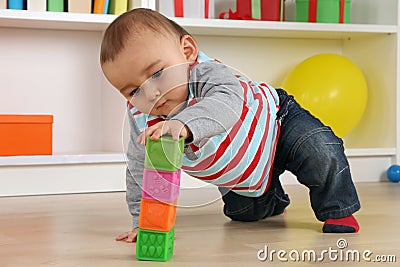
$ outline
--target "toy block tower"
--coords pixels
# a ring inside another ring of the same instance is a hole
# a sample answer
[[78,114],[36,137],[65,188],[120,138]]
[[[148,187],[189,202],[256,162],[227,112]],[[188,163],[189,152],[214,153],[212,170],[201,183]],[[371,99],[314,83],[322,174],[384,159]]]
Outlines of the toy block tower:
[[174,229],[176,214],[176,206],[179,193],[180,182],[183,153],[184,139],[182,138],[178,141],[174,141],[171,136],[163,136],[155,142],[148,137],[146,141],[146,150],[143,177],[142,197],[140,209],[139,226],[136,249],[136,258],[140,260],[161,261],[166,261],[172,257],[174,246]]

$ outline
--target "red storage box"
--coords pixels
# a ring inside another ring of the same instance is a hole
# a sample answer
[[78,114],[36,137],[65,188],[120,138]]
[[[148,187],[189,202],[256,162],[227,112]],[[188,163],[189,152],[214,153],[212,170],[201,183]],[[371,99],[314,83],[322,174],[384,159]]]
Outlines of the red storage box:
[[53,115],[0,115],[0,156],[12,156],[35,155],[52,155],[52,131]]
[[242,19],[252,19],[261,20],[278,21],[283,20],[284,5],[284,1],[280,0],[237,0],[237,10],[238,16]]

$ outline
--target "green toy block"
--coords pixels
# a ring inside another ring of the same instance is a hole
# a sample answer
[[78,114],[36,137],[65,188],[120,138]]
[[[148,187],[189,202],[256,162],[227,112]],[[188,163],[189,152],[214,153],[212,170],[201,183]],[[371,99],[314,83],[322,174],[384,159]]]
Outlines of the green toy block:
[[136,257],[138,260],[159,261],[166,261],[170,259],[173,255],[174,243],[174,227],[168,232],[163,232],[148,230],[140,229],[139,227],[138,232],[136,248]]
[[149,136],[146,141],[146,153],[144,167],[150,169],[169,171],[174,172],[181,168],[183,159],[184,139],[181,137],[179,141],[173,140],[171,136],[166,135],[161,137],[157,140],[151,140]]

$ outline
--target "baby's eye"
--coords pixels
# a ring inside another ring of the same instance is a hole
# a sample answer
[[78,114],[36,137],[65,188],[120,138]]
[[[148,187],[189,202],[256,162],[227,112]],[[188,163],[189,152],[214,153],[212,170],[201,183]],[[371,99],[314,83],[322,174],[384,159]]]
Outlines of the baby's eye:
[[129,95],[131,97],[135,96],[140,92],[141,88],[139,87],[137,88],[132,90]]
[[153,79],[156,78],[160,77],[163,72],[163,69],[162,69],[158,71],[153,74],[152,77]]

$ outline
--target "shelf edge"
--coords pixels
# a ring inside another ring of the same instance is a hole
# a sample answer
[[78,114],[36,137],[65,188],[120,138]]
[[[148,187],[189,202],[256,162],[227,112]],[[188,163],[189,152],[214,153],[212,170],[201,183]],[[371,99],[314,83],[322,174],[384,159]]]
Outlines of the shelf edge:
[[0,166],[18,166],[41,165],[57,165],[80,164],[95,164],[118,163],[126,163],[126,158],[125,154],[121,153],[99,153],[97,154],[87,154],[65,155],[57,155],[39,156],[20,156],[0,157]]
[[[296,37],[304,33],[308,33],[313,35],[326,34],[339,38],[337,35],[344,34],[393,34],[398,32],[398,27],[394,25],[354,24],[314,23],[263,21],[237,20],[211,19],[179,18],[173,17],[169,19],[172,19],[182,26],[190,30],[192,34],[207,35],[219,35],[253,37],[272,37],[288,35],[288,37]],[[0,27],[36,29],[75,30],[103,31],[118,16],[107,14],[85,14],[61,12],[35,12],[23,10],[0,10]]]
[[351,157],[378,157],[395,156],[396,154],[396,149],[394,148],[356,148],[358,149],[352,148],[354,149],[346,149],[345,152],[346,156]]

